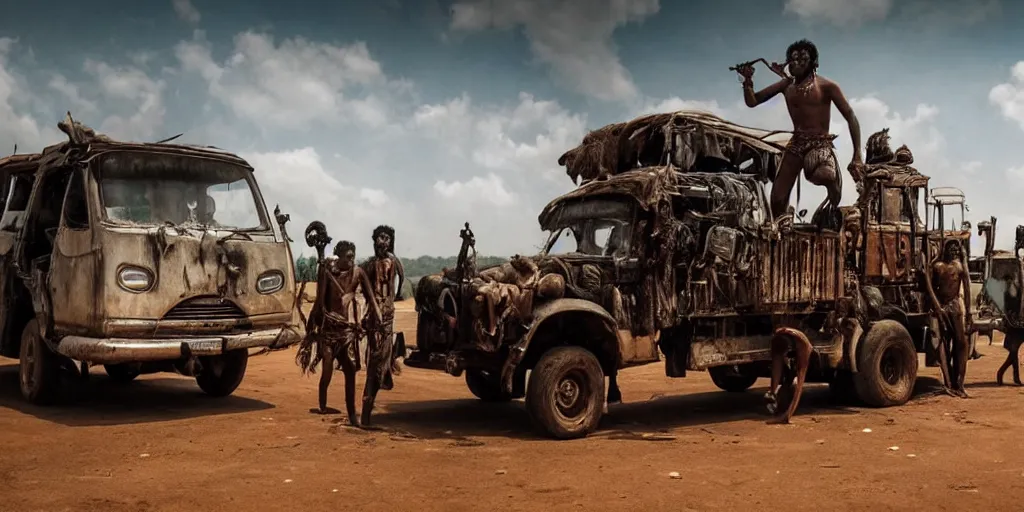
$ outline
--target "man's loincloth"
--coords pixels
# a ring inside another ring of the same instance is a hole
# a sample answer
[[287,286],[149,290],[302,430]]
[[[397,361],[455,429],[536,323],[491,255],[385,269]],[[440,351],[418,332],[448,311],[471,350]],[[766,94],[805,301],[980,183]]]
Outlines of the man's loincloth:
[[833,171],[836,177],[840,177],[838,161],[835,152],[835,147],[833,141],[839,136],[832,134],[808,134],[796,131],[786,146],[786,151],[802,160],[805,175],[809,178],[822,170],[827,169]]
[[334,360],[332,362],[339,370],[356,372],[362,368],[357,348],[359,339],[364,335],[358,325],[346,321],[332,311],[325,315],[324,322],[320,329],[307,335],[300,345],[296,357],[296,361],[305,373],[315,373],[317,365],[321,363],[324,352],[329,349]]

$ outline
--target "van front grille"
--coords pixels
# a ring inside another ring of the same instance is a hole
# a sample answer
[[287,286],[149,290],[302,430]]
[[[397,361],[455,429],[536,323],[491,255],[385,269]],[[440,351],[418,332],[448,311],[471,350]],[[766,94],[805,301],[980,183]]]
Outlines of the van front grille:
[[176,305],[164,315],[163,320],[175,320],[179,321],[196,320],[232,320],[244,318],[245,314],[237,305],[228,300],[217,297],[199,297],[186,300]]

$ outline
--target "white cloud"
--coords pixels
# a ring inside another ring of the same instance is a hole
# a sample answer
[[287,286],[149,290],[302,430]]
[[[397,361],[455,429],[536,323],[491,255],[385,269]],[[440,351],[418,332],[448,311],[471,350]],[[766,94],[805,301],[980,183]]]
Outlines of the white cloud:
[[637,95],[637,89],[628,71],[619,58],[611,36],[616,28],[631,22],[640,22],[660,10],[659,0],[477,0],[458,2],[452,6],[451,28],[457,31],[478,31],[491,28],[506,29],[522,26],[534,56],[545,65],[549,66],[554,77],[574,91],[603,100],[616,100],[631,99]]
[[468,205],[478,205],[482,204],[500,207],[510,206],[516,203],[516,196],[507,190],[502,179],[492,172],[485,177],[475,176],[467,181],[461,182],[453,182],[437,181],[434,185],[434,191],[444,199]]
[[[239,117],[263,124],[275,124],[291,129],[307,127],[313,121],[336,122],[346,117],[379,128],[392,116],[393,102],[380,96],[407,90],[407,84],[401,81],[389,81],[363,41],[344,46],[312,42],[300,37],[284,40],[277,44],[270,35],[245,31],[234,38],[234,52],[222,63],[216,62],[202,32],[198,31],[194,40],[179,43],[175,50],[178,59],[185,70],[197,73],[207,81],[209,94],[225,104]],[[350,88],[373,85],[373,90],[358,98],[346,98]]]
[[164,80],[155,80],[138,68],[130,66],[112,66],[104,62],[87,59],[84,65],[85,71],[97,81],[99,91],[105,99],[111,100],[110,105],[118,105],[122,107],[109,109],[125,111],[124,106],[130,107],[124,115],[111,115],[105,118],[97,129],[113,137],[125,140],[144,141],[151,140],[158,135],[157,130],[162,126],[166,111],[162,97],[165,84]]
[[359,189],[342,183],[337,177],[339,173],[331,167],[326,167],[317,150],[311,146],[276,152],[244,152],[239,154],[253,166],[264,198],[270,211],[278,204],[282,211],[291,215],[291,220],[286,228],[294,241],[293,250],[297,253],[307,253],[311,251],[302,240],[302,234],[308,224],[314,220],[320,220],[327,225],[329,233],[336,242],[347,238],[361,246],[360,241],[363,237],[368,238],[373,228],[380,223],[380,216],[377,209],[388,201],[387,195],[383,191],[371,189]]
[[18,44],[17,40],[10,38],[0,38],[0,143],[10,147],[0,147],[0,154],[7,155],[17,144],[19,153],[41,150],[45,146],[54,142],[59,133],[55,128],[56,122],[51,126],[42,126],[25,108],[35,99],[32,90],[23,77],[11,69],[9,58],[10,54]]
[[380,207],[387,203],[388,197],[384,191],[377,189],[364,188],[360,190],[360,198],[366,201],[371,207]]
[[858,26],[866,22],[884,20],[889,14],[893,5],[893,0],[785,0],[784,13],[792,13],[804,20],[810,22],[824,21],[840,27]]
[[1007,169],[1005,173],[1007,179],[1010,183],[1010,186],[1015,189],[1020,190],[1024,189],[1024,165]]
[[77,86],[68,82],[64,76],[57,74],[52,77],[49,83],[49,87],[61,93],[70,101],[73,113],[80,111],[84,114],[91,114],[98,111],[96,103],[82,97]]
[[175,11],[179,18],[191,24],[198,24],[201,19],[201,14],[193,5],[190,0],[173,0],[173,6]]
[[989,101],[1000,109],[1003,116],[1018,123],[1022,130],[1024,130],[1024,60],[1016,63],[1011,69],[1011,76],[1009,81],[995,86],[989,91]]
[[412,125],[437,140],[449,142],[446,148],[452,156],[468,160],[473,164],[490,171],[528,173],[532,176],[539,175],[549,179],[562,179],[564,175],[557,164],[558,156],[579,143],[586,131],[586,116],[569,112],[554,101],[538,100],[528,93],[520,93],[519,102],[515,107],[490,107],[474,105],[467,94],[442,104],[424,105],[418,108],[412,119]]

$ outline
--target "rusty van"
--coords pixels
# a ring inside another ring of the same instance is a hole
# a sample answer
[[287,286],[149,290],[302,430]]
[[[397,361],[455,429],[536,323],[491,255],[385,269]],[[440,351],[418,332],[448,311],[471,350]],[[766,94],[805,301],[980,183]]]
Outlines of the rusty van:
[[128,382],[144,373],[171,371],[194,377],[205,394],[226,397],[238,387],[246,371],[249,348],[283,348],[300,340],[302,333],[293,305],[295,289],[294,268],[283,229],[268,213],[251,166],[240,157],[214,148],[162,143],[117,142],[72,120],[69,116],[58,124],[69,140],[45,148],[41,153],[14,155],[0,160],[3,206],[0,223],[0,355],[18,359],[21,394],[31,403],[47,404],[59,397],[66,375],[87,375],[90,366],[101,365],[114,381]]

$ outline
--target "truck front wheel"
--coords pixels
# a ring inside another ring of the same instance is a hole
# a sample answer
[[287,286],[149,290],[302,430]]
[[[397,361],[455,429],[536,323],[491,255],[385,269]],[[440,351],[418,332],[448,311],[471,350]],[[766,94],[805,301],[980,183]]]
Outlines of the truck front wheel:
[[554,347],[543,354],[532,371],[526,393],[526,407],[534,423],[546,434],[557,439],[570,439],[584,437],[596,429],[603,413],[604,391],[604,375],[599,362],[593,353],[583,348],[574,346]]
[[22,332],[19,356],[19,378],[21,393],[26,400],[35,405],[45,405],[52,404],[56,399],[59,391],[60,377],[60,362],[57,355],[49,349],[39,332],[38,324],[36,319],[32,319],[27,323]]
[[757,375],[750,371],[746,371],[745,366],[733,365],[708,368],[708,372],[713,382],[720,389],[729,392],[739,393],[744,392],[754,385],[758,379]]
[[878,407],[885,407],[904,404],[911,398],[916,380],[918,367],[917,353],[910,335],[904,326],[893,320],[884,320],[876,322],[865,335],[858,356],[858,371],[854,376],[854,384],[858,397],[869,406]]
[[230,395],[240,384],[244,376],[247,367],[248,353],[246,349],[230,350],[218,356],[205,356],[200,359],[201,367],[199,372],[196,376],[197,383],[202,390],[209,395],[219,397]]
[[486,402],[506,402],[512,400],[512,396],[501,389],[501,385],[500,378],[493,373],[483,370],[471,370],[466,370],[465,377],[467,386],[472,394],[478,398]]

